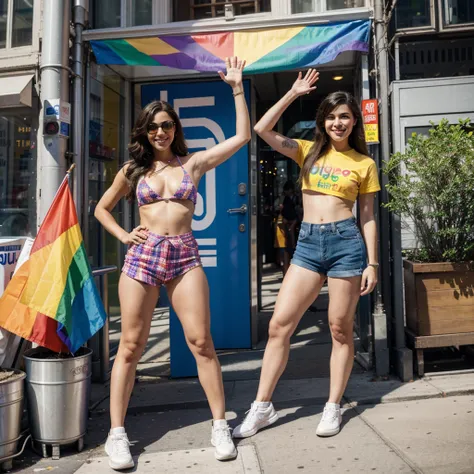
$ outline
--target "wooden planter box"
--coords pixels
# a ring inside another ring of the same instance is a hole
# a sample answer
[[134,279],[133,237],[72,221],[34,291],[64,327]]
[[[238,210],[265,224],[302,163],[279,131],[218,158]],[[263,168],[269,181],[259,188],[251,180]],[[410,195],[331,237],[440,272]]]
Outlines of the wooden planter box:
[[404,270],[406,317],[406,326],[416,336],[428,336],[474,332],[474,264],[464,263],[459,264],[445,263],[414,263],[406,260],[403,262]]

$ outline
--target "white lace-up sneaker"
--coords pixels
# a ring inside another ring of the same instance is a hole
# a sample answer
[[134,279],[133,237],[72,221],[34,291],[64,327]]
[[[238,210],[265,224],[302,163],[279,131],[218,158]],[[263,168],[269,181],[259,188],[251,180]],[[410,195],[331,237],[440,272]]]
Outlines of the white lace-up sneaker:
[[115,470],[120,470],[129,469],[134,467],[134,462],[130,452],[130,443],[128,439],[127,434],[124,432],[119,434],[109,434],[105,446],[105,451],[109,458],[109,466]]
[[250,409],[247,413],[243,423],[237,426],[233,431],[233,438],[245,438],[253,436],[262,428],[269,426],[277,421],[279,417],[277,412],[275,410],[272,403],[269,403],[268,407],[263,407],[260,402],[253,402]]
[[233,459],[237,457],[237,450],[233,442],[230,429],[228,425],[226,420],[214,420],[213,422],[211,442],[215,449],[215,458],[221,461]]
[[325,406],[321,420],[317,428],[316,433],[319,436],[324,437],[328,437],[333,436],[339,433],[341,424],[342,418],[340,407],[338,404],[328,402]]

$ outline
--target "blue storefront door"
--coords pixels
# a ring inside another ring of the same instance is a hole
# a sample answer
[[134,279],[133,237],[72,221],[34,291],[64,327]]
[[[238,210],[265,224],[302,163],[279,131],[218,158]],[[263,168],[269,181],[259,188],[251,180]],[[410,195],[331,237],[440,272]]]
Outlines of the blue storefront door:
[[[210,287],[211,331],[216,349],[251,348],[251,335],[249,237],[249,171],[248,167],[249,149],[246,145],[226,162],[208,173],[201,179],[198,190],[199,194],[192,226],[199,245],[200,253]],[[235,106],[230,87],[222,81],[200,82],[172,83],[145,85],[141,87],[141,101],[143,106],[155,99],[165,100],[175,108],[182,122],[190,152],[209,148],[235,134]],[[197,372],[194,359],[185,342],[183,331],[175,313],[171,309],[170,320],[170,352],[172,377],[196,376]],[[244,82],[245,94],[250,108],[249,80]]]

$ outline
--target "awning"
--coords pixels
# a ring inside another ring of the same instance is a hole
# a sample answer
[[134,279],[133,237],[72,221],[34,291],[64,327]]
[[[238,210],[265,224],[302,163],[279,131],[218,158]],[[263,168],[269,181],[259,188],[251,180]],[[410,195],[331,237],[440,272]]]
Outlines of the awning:
[[32,86],[34,74],[29,74],[27,75],[20,75],[0,77],[0,108],[25,106],[32,107]]
[[269,29],[248,30],[219,33],[187,35],[168,35],[140,38],[92,40],[91,44],[97,60],[99,64],[141,66],[165,66],[183,70],[193,70],[203,73],[214,72],[225,69],[225,57],[236,55],[247,60],[246,73],[252,74],[273,72],[297,68],[307,68],[331,62],[343,51],[359,51],[368,54],[369,46],[370,20],[355,20],[319,25],[299,26]]

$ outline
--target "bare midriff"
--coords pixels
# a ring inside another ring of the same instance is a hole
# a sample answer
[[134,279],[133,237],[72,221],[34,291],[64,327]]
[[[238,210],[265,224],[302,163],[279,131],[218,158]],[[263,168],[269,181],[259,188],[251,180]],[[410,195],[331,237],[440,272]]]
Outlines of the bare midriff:
[[139,208],[140,220],[140,224],[144,226],[151,232],[161,235],[179,235],[187,233],[191,231],[191,227],[194,210],[194,204],[189,200],[166,199],[164,200],[143,205]]
[[304,190],[303,193],[304,222],[316,224],[335,222],[347,219],[353,216],[353,202],[339,197],[328,195],[314,191]]

